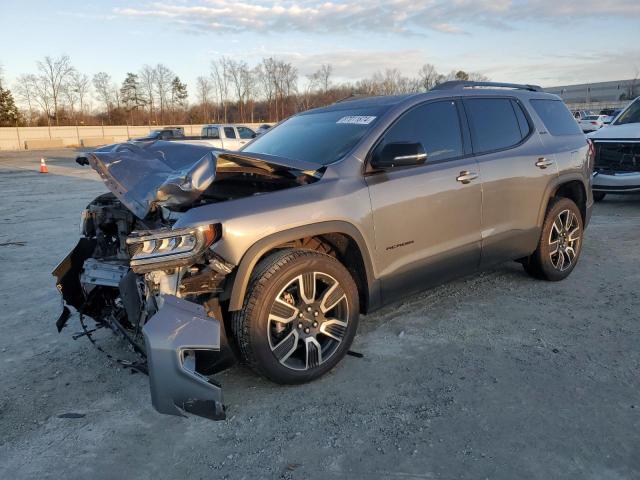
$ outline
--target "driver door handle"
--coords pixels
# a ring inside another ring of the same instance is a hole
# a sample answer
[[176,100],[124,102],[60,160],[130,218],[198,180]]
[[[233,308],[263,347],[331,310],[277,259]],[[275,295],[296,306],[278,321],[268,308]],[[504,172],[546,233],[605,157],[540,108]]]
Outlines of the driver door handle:
[[461,171],[459,175],[456,179],[459,182],[466,184],[470,183],[470,182],[478,177],[478,174],[474,172],[465,171]]
[[545,169],[549,166],[553,165],[554,162],[547,159],[543,157],[541,157],[536,161],[535,165],[541,169]]

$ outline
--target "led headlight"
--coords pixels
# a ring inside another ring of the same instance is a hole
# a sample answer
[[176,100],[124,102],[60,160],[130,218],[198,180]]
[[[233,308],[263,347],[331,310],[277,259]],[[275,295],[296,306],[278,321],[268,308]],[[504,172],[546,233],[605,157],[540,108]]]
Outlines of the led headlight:
[[195,257],[200,254],[220,237],[221,230],[220,224],[171,230],[141,231],[133,232],[126,240],[128,250],[130,257],[130,264],[133,270],[139,273],[160,268],[183,266],[192,263]]

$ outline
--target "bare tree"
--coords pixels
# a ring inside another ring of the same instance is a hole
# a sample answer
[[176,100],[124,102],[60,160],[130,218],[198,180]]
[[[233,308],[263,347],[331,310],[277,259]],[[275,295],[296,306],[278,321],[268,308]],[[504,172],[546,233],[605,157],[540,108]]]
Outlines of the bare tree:
[[231,59],[223,59],[226,64],[226,72],[228,76],[228,80],[234,90],[241,121],[244,121],[243,102],[243,93],[241,75],[241,71],[244,66],[242,61],[237,62]]
[[258,76],[261,70],[258,65],[252,69],[248,69],[243,72],[243,84],[245,100],[250,113],[249,121],[253,123],[254,122],[255,104],[256,97],[258,96]]
[[113,96],[113,83],[109,74],[105,72],[99,72],[93,76],[93,84],[99,99],[104,103],[106,110],[108,121],[110,124],[111,118],[111,111]]
[[423,64],[418,73],[419,85],[422,91],[427,91],[431,89],[438,84],[438,80],[440,76],[435,67],[431,64]]
[[303,86],[301,96],[302,96],[301,101],[303,111],[312,108],[312,101],[313,93],[318,87],[319,83],[318,78],[315,73],[306,76],[306,82]]
[[37,65],[40,76],[40,82],[47,91],[52,103],[54,117],[57,125],[59,124],[59,118],[58,111],[60,99],[64,85],[73,69],[71,65],[69,57],[65,54],[57,58],[46,56],[42,61],[38,61]]
[[155,112],[155,84],[156,72],[154,68],[146,64],[140,71],[139,75],[141,88],[144,93],[144,99],[149,108],[149,125],[150,125]]
[[321,66],[312,76],[318,88],[320,88],[323,93],[327,93],[330,87],[331,83],[330,78],[333,72],[333,68],[331,64],[322,64]]
[[285,102],[288,101],[289,97],[296,92],[298,77],[297,69],[290,63],[282,61],[276,61],[276,76],[275,80],[276,86],[276,95],[280,97],[280,115],[276,119],[285,118]]
[[246,62],[242,61],[234,61],[228,58],[226,61],[226,69],[229,78],[229,82],[233,87],[235,92],[240,118],[242,122],[246,121],[246,110],[249,106],[254,89],[254,82],[253,73]]
[[[271,119],[277,118],[278,105],[277,102],[277,61],[272,57],[263,59],[260,69],[260,73],[259,77],[262,91],[267,102],[267,114],[270,120]],[[273,110],[273,105],[275,101],[275,113],[272,114]]]
[[164,113],[165,109],[170,102],[169,95],[171,91],[171,87],[175,74],[166,66],[160,63],[155,66],[155,91],[159,103],[160,113],[160,122],[164,124]]
[[202,118],[205,123],[210,122],[209,115],[209,111],[211,100],[211,96],[213,88],[212,82],[209,78],[202,76],[196,77],[196,97],[197,101],[201,108]]
[[74,69],[70,76],[69,82],[68,83],[70,87],[74,92],[77,97],[78,102],[79,106],[79,110],[80,114],[84,114],[88,97],[90,90],[90,81],[89,77],[85,74],[80,73]]
[[53,116],[53,102],[50,91],[46,82],[41,76],[37,76],[33,74],[22,75],[25,84],[23,88],[28,89],[31,93],[36,105],[38,105],[47,118],[47,125],[51,126],[51,119]]
[[469,72],[468,75],[468,79],[471,81],[483,82],[491,80],[489,78],[489,77],[481,73],[477,72]]
[[228,66],[229,60],[223,56],[216,62],[215,60],[211,62],[211,76],[217,87],[219,98],[219,102],[222,106],[225,124],[228,120],[227,119],[228,110],[227,106],[229,83],[229,79]]
[[76,111],[76,106],[79,101],[77,94],[69,82],[68,82],[63,85],[62,92],[62,96],[66,103],[66,105],[69,109],[70,117],[73,122],[77,124]]
[[36,94],[34,84],[36,80],[34,75],[23,74],[18,77],[15,84],[14,89],[19,102],[20,102],[27,107],[28,115],[27,124],[31,125],[35,118]]

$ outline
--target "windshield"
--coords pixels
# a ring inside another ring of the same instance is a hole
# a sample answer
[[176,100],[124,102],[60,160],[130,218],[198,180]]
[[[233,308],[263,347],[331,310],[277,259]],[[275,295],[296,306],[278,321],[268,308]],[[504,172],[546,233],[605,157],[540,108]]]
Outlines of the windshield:
[[632,104],[628,106],[626,110],[620,114],[614,123],[614,125],[618,125],[636,123],[640,123],[640,98],[635,100]]
[[358,142],[386,109],[380,106],[376,107],[313,112],[292,117],[276,127],[268,130],[242,150],[245,152],[266,154],[326,165],[334,162],[345,156]]

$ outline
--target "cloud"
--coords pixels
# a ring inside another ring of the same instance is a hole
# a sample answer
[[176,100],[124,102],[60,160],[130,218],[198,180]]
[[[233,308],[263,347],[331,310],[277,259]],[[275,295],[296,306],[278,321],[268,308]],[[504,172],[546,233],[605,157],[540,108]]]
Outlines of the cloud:
[[637,77],[640,72],[640,64],[630,59],[640,59],[640,48],[630,48],[604,54],[600,52],[586,53],[579,55],[559,55],[553,56],[521,57],[518,62],[496,63],[493,58],[479,60],[479,68],[493,80],[540,84],[544,87],[586,83],[596,81],[610,81]]
[[312,54],[304,53],[284,53],[275,55],[294,64],[303,76],[314,72],[323,64],[331,64],[334,70],[334,76],[342,80],[357,80],[368,77],[379,71],[386,69],[397,69],[405,75],[415,75],[420,66],[427,62],[427,53],[421,49],[406,49],[389,51],[377,50],[373,51],[351,50],[330,51]]
[[211,32],[242,32],[279,33],[290,31],[309,33],[332,33],[369,32],[373,34],[403,34],[422,35],[431,31],[452,34],[465,33],[465,26],[481,26],[491,28],[507,28],[520,22],[562,23],[568,19],[577,20],[588,18],[628,18],[640,15],[640,2],[636,0],[583,0],[579,2],[550,0],[372,0],[365,2],[358,0],[331,1],[315,0],[258,0],[252,1],[214,0],[186,1],[178,3],[157,2],[123,8],[116,8],[112,11],[121,17],[156,19],[164,20],[180,28],[200,33]]

